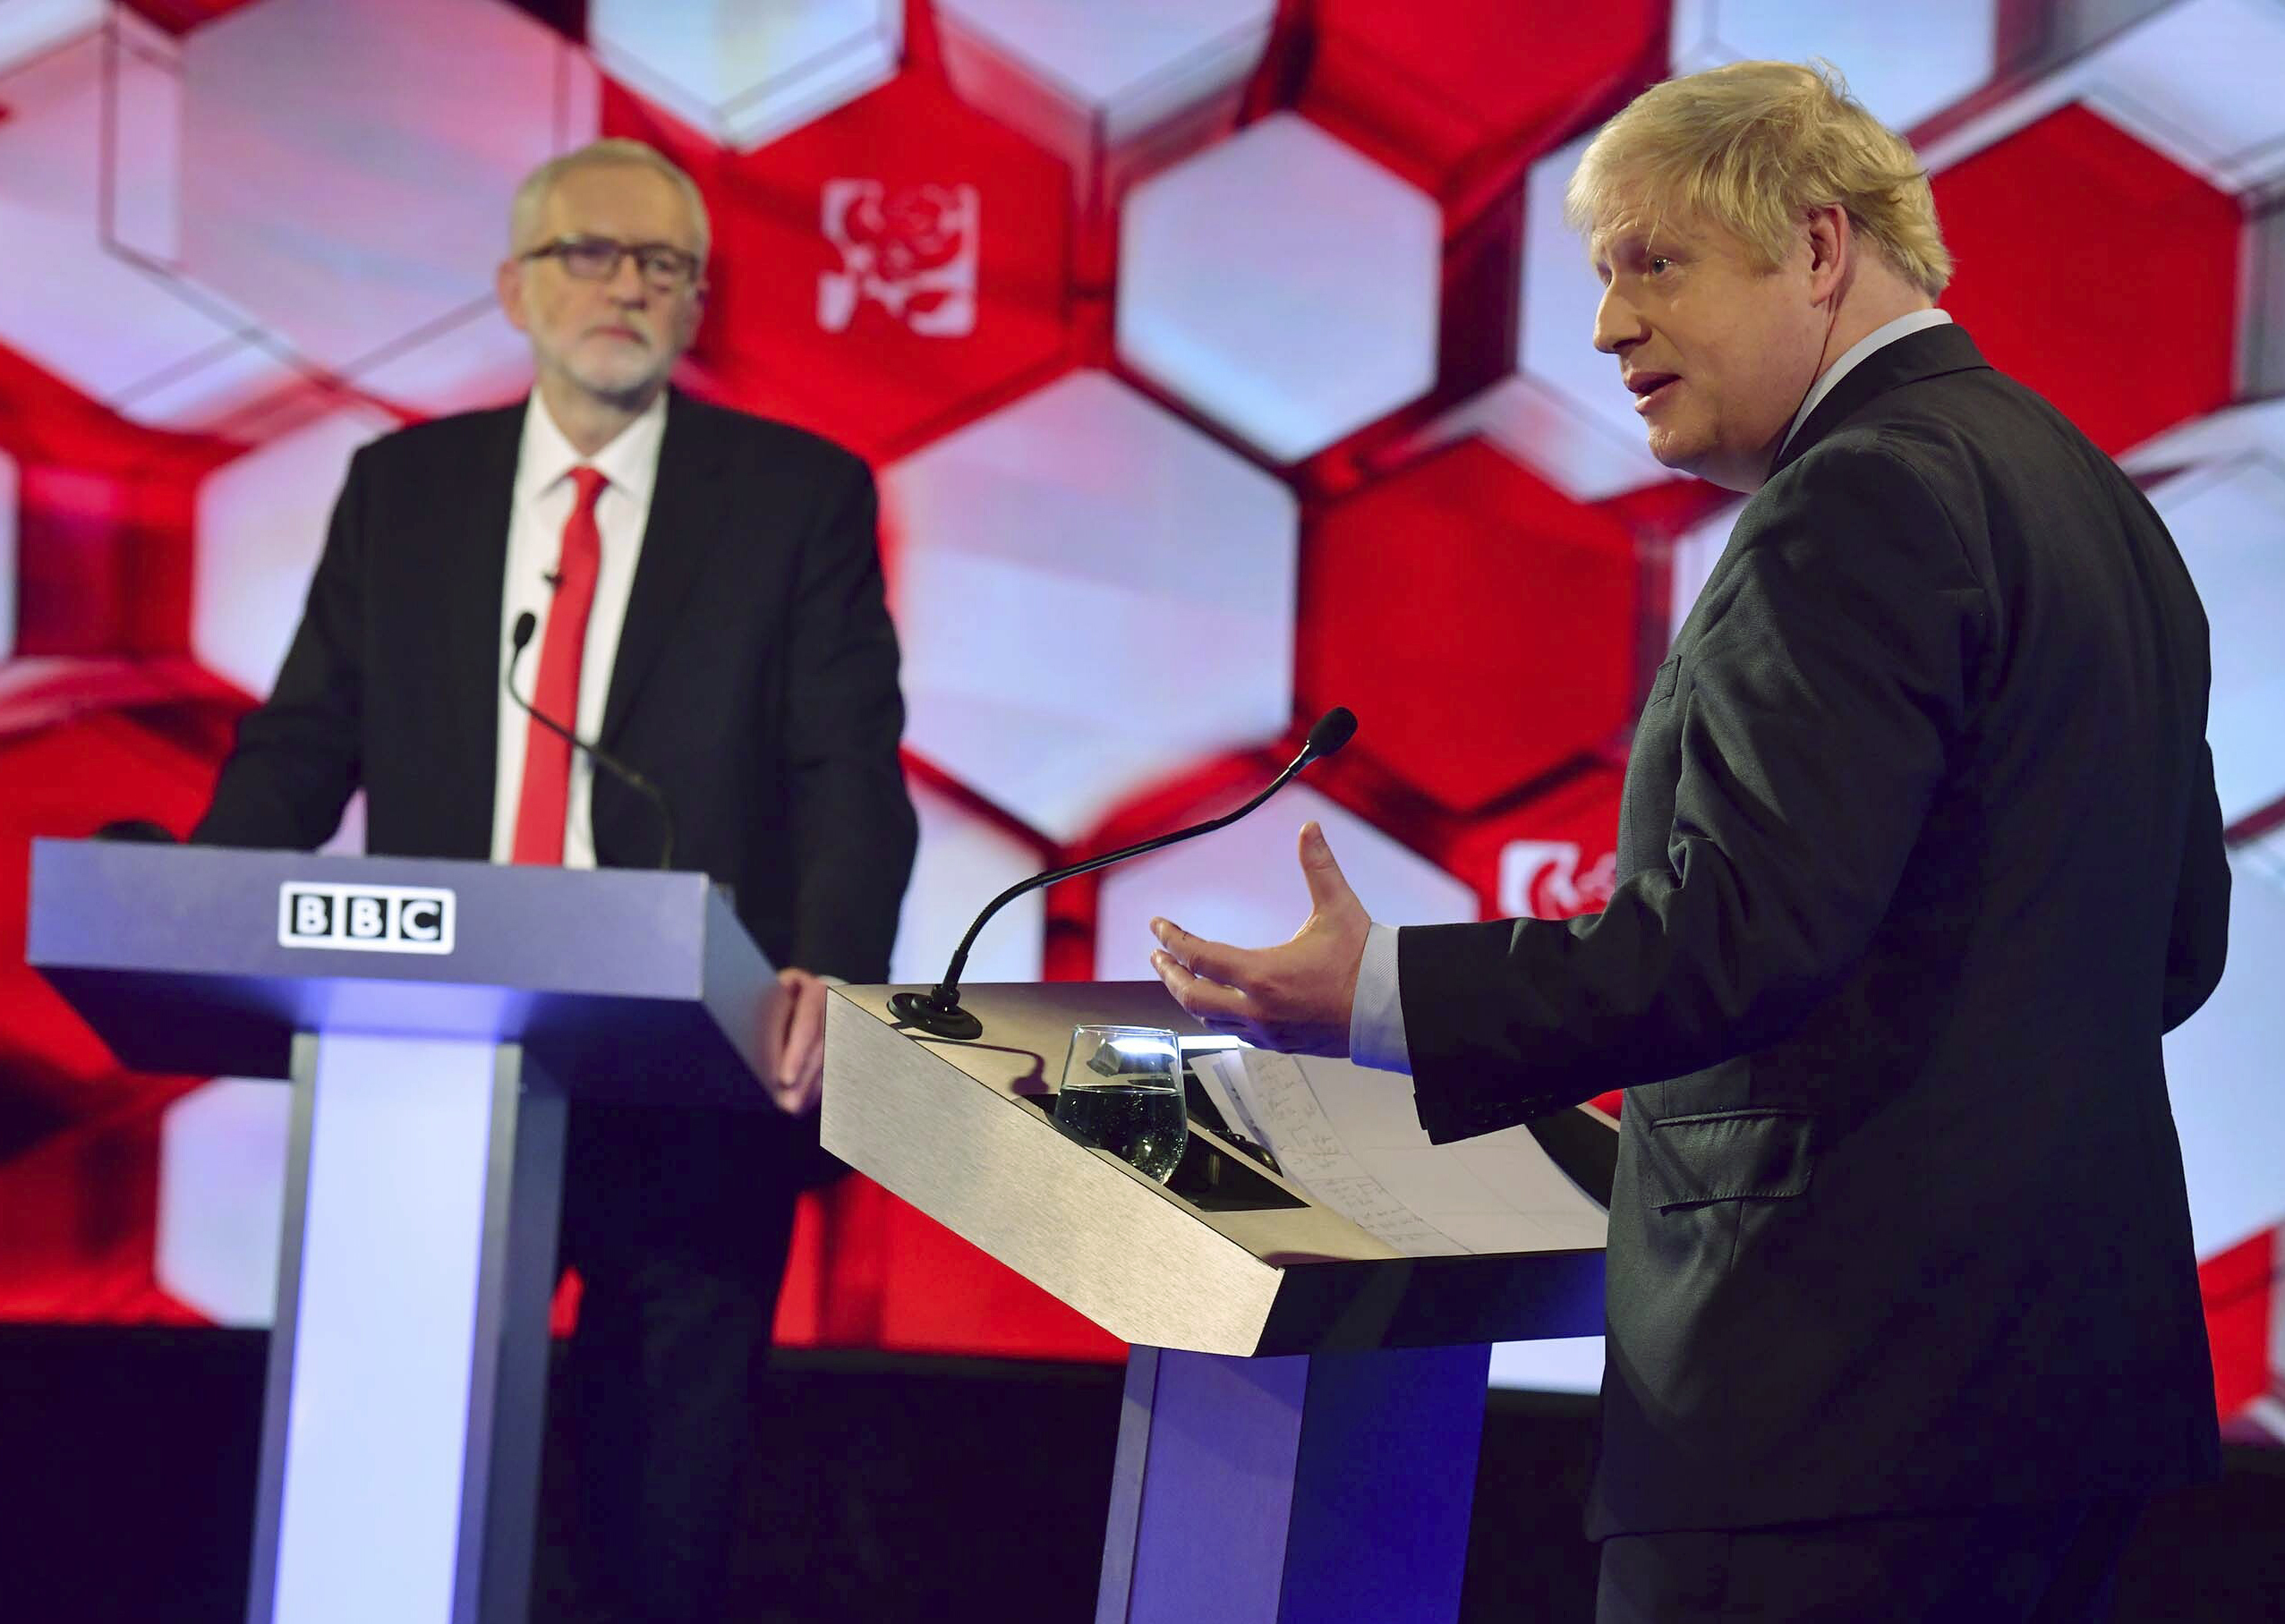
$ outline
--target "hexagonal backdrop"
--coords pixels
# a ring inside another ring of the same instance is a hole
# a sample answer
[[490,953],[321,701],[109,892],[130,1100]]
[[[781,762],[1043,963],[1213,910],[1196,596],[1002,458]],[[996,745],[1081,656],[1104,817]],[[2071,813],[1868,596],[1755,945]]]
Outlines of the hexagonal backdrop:
[[1283,484],[1107,375],[1077,372],[891,468],[886,481],[887,506],[897,532],[892,601],[903,641],[909,746],[1059,844],[1074,841],[1127,797],[1204,756],[1259,743],[1282,732],[1291,716],[1295,502]]
[[1157,0],[1150,5],[1074,6],[1057,0],[939,0],[935,13],[946,67],[955,89],[970,103],[1027,134],[1070,164],[1084,202],[1099,203],[1111,172],[1142,151],[1162,152],[1172,125],[1235,117],[1238,92],[1263,60],[1277,8],[1275,0]]
[[[1920,146],[1960,268],[1946,303],[1986,348],[2120,455],[2174,528],[2213,626],[2213,740],[2238,886],[2230,979],[2169,1046],[2225,1407],[2236,1431],[2285,1430],[2277,1317],[2285,1129],[2272,985],[2285,964],[2285,8],[2270,0],[1947,0],[1889,9],[1782,0],[1637,0],[1586,10],[1546,0],[1179,0],[1120,6],[1049,0],[213,0],[166,4],[18,0],[0,10],[0,939],[21,942],[26,844],[134,814],[187,828],[244,705],[272,680],[348,454],[397,422],[520,394],[527,360],[488,288],[519,175],[600,131],[652,140],[693,172],[716,227],[709,310],[683,384],[849,443],[879,471],[923,843],[893,960],[900,978],[933,979],[978,906],[1022,874],[1232,806],[1276,768],[1321,708],[1352,705],[1358,741],[1249,823],[1010,908],[976,945],[977,978],[1145,974],[1151,914],[1258,941],[1287,935],[1304,912],[1293,829],[1317,815],[1366,897],[1391,920],[1580,914],[1607,897],[1628,727],[1651,672],[1727,540],[1736,505],[1650,460],[1613,362],[1589,344],[1598,283],[1561,220],[1561,190],[1598,123],[1663,72],[1760,55],[1826,55]],[[10,948],[0,966],[0,1316],[255,1322],[267,1310],[278,1101],[264,1084],[127,1075]],[[780,1327],[796,1339],[1075,1357],[1115,1356],[1109,1340],[874,1186],[854,1179],[806,1206]],[[1600,1354],[1593,1341],[1501,1354],[1507,1379],[1591,1386]]]
[[1434,382],[1440,221],[1428,199],[1299,116],[1280,113],[1137,189],[1125,204],[1117,335],[1125,361],[1280,463],[1298,461],[1412,400]]
[[695,175],[708,199],[715,241],[709,308],[692,369],[709,388],[752,409],[798,421],[884,462],[1053,376],[1074,354],[1074,320],[1068,283],[1071,205],[1065,166],[1028,140],[967,106],[935,77],[909,73],[751,153],[716,147],[616,87],[605,95],[603,123],[608,132],[648,140],[668,150]]
[[703,132],[739,150],[752,150],[886,82],[895,72],[902,42],[903,8],[899,0],[688,0],[665,6],[650,0],[591,0],[586,15],[587,39],[600,64],[612,75]]

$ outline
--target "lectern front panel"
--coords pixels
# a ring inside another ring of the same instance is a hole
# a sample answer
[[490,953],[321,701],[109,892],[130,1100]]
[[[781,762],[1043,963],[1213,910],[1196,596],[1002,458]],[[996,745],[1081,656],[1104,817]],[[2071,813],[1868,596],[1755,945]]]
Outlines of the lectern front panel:
[[[1414,1257],[1396,1248],[1274,1169],[1249,1166],[1247,1173],[1278,1200],[1197,1203],[1064,1132],[1043,1110],[1079,1023],[1146,1025],[1206,1036],[1156,982],[982,985],[963,989],[963,1002],[984,1023],[981,1037],[967,1042],[935,1038],[900,1025],[888,1004],[895,987],[841,987],[829,1000],[823,1133],[826,1148],[1122,1339],[1153,1346],[1245,1356],[1587,1335],[1600,1330],[1602,1258],[1599,1246]],[[1215,1138],[1218,1152],[1235,1160],[1241,1152]]]

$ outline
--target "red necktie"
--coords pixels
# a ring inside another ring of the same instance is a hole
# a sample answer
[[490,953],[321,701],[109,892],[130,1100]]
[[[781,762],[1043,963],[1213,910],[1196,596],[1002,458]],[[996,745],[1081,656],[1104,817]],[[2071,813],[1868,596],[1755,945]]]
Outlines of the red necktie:
[[[582,465],[571,471],[576,486],[575,506],[563,531],[553,593],[547,614],[533,709],[566,727],[576,731],[581,665],[600,560],[600,536],[594,515],[596,501],[608,481],[600,470]],[[563,860],[572,751],[570,744],[536,720],[528,721],[525,755],[512,854],[513,863],[559,865]]]

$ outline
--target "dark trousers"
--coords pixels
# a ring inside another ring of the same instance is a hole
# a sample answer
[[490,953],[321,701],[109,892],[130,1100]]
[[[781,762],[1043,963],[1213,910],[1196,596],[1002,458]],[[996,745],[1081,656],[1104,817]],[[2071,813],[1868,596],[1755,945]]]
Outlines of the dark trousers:
[[1697,1620],[1748,1620],[1780,1624],[2097,1624],[2110,1617],[2116,1569],[2145,1502],[2138,1499],[1986,1509],[1948,1515],[1872,1518],[1724,1531],[1684,1531],[1613,1536],[1603,1543],[1596,1624],[1694,1624]]
[[627,1108],[575,1107],[569,1125],[560,1259],[583,1277],[579,1322],[551,1392],[541,1526],[568,1549],[542,1555],[540,1618],[559,1617],[586,1624],[721,1619],[753,1458],[759,1444],[754,1384],[768,1345],[797,1189],[780,1122]]

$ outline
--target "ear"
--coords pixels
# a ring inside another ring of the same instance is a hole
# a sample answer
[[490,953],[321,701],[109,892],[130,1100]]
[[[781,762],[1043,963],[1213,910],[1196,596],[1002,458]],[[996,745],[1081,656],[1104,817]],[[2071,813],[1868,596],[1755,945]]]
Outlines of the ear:
[[528,331],[522,308],[523,282],[526,268],[524,260],[513,257],[501,260],[495,272],[495,293],[502,310],[509,323],[519,331]]
[[1809,289],[1812,302],[1820,304],[1836,295],[1845,285],[1853,259],[1854,243],[1853,226],[1845,206],[1830,203],[1810,210],[1805,222],[1809,251]]

